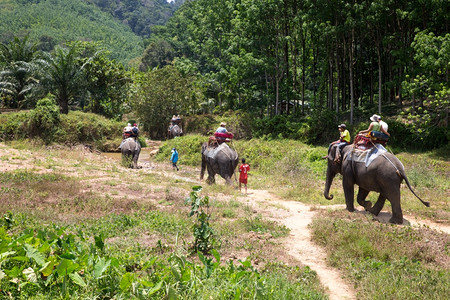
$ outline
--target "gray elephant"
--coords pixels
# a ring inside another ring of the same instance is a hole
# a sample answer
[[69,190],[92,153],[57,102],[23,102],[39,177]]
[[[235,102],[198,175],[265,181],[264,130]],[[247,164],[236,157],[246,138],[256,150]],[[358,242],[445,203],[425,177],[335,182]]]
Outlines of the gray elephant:
[[141,146],[137,138],[132,137],[125,139],[120,146],[121,151],[122,155],[122,161],[123,163],[128,165],[128,163],[131,168],[137,169],[138,167],[137,163],[141,149]]
[[179,125],[175,124],[176,125],[170,125],[168,128],[168,137],[169,139],[181,136],[183,132],[181,127]]
[[231,177],[233,176],[234,172],[239,160],[237,152],[233,149],[229,147],[226,143],[223,143],[219,146],[215,148],[208,146],[208,143],[204,143],[201,150],[202,156],[202,161],[200,177],[201,181],[203,179],[206,168],[208,172],[207,184],[211,184],[215,183],[215,175],[218,174],[225,179],[228,184],[232,185]]
[[[329,194],[333,179],[338,172],[343,177],[342,182],[347,210],[351,212],[355,211],[354,204],[354,186],[356,183],[359,187],[357,198],[357,202],[372,214],[378,215],[385,204],[386,199],[390,201],[392,208],[392,217],[388,222],[398,224],[403,224],[403,217],[400,200],[400,185],[404,178],[408,187],[411,191],[425,206],[429,207],[429,202],[425,202],[413,191],[407,178],[405,172],[403,165],[394,155],[388,152],[383,152],[378,156],[368,165],[364,162],[356,161],[353,145],[346,146],[342,151],[342,161],[334,162],[336,145],[330,148],[328,155],[328,163],[324,193],[325,198],[331,200],[334,196]],[[371,202],[365,200],[370,191],[374,191],[379,193],[378,199],[373,208]]]

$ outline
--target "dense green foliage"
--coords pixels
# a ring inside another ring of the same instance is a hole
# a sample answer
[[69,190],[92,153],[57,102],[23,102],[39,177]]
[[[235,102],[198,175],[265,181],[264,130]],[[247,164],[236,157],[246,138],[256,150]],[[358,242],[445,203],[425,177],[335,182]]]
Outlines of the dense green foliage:
[[92,240],[80,230],[75,234],[70,233],[67,229],[55,227],[39,229],[36,234],[32,231],[26,231],[17,235],[11,235],[6,232],[5,227],[0,227],[0,262],[2,266],[0,273],[0,282],[1,292],[16,298],[41,299],[42,297],[63,298],[69,297],[82,298],[95,298],[99,297],[148,299],[148,297],[188,298],[190,299],[233,298],[297,299],[301,298],[316,299],[324,299],[323,295],[305,286],[312,279],[307,268],[302,272],[298,271],[297,283],[289,283],[290,279],[280,273],[276,276],[261,274],[252,266],[250,261],[242,261],[238,266],[230,262],[223,266],[219,253],[214,250],[214,259],[199,254],[200,264],[192,262],[185,257],[172,254],[167,261],[161,260],[156,255],[129,270],[126,258],[110,252],[102,235],[95,235]]
[[99,7],[103,11],[107,12],[123,23],[128,25],[135,34],[142,37],[149,37],[152,32],[152,27],[155,25],[164,25],[169,18],[173,13],[185,0],[181,0],[173,1],[169,3],[165,0],[149,0],[145,1],[127,0],[87,0],[87,2],[93,3]]
[[120,23],[107,13],[101,11],[98,7],[81,0],[59,0],[55,1],[43,0],[41,1],[14,1],[0,7],[0,41],[8,42],[15,36],[28,34],[33,41],[38,42],[41,50],[50,51],[57,45],[70,41],[94,41],[101,42],[112,53],[112,57],[125,64],[130,60],[141,55],[143,50],[142,39],[136,35],[125,25]]
[[0,115],[0,130],[1,134],[0,139],[4,141],[19,139],[38,137],[42,139],[45,143],[49,143],[53,142],[70,145],[75,145],[81,143],[86,143],[91,144],[100,150],[116,150],[122,138],[121,135],[124,124],[120,122],[110,120],[94,114],[72,111],[68,114],[59,114],[54,101],[50,98],[45,98],[38,102],[37,108],[28,112],[15,113]]
[[183,75],[174,66],[168,66],[161,69],[156,69],[136,76],[134,81],[136,86],[136,92],[132,99],[134,108],[138,117],[143,124],[145,130],[150,133],[150,136],[160,138],[167,136],[167,129],[172,115],[182,115],[195,112],[197,108],[198,98],[203,96],[195,83],[195,79],[189,76]]

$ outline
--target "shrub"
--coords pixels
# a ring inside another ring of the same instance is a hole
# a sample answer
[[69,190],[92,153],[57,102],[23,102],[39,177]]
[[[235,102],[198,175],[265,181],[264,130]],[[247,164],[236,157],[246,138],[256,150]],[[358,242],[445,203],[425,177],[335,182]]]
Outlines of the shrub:
[[56,103],[53,97],[48,96],[48,97],[39,100],[36,105],[35,109],[30,111],[29,115],[30,119],[29,124],[29,129],[31,137],[39,136],[46,144],[50,143],[53,139],[59,125],[60,121],[60,117],[59,108]]

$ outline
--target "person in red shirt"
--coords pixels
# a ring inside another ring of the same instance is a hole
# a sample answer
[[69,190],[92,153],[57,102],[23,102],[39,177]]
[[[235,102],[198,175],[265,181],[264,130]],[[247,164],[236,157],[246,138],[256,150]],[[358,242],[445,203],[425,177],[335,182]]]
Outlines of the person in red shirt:
[[248,173],[250,170],[250,165],[245,163],[245,158],[242,159],[242,164],[239,168],[240,175],[239,182],[239,189],[241,192],[241,184],[244,184],[245,189],[245,193],[247,193],[247,185]]

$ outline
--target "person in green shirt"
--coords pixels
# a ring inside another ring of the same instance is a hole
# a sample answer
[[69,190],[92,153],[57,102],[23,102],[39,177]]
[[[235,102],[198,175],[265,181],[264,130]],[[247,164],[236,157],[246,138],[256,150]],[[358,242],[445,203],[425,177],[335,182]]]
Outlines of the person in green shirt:
[[381,117],[375,114],[369,119],[372,121],[368,129],[359,132],[358,134],[361,135],[366,135],[366,134],[371,137],[378,138],[382,140],[387,140],[390,136],[390,135],[381,124],[380,121]]
[[[336,144],[337,144],[335,157],[334,161],[336,162],[340,162],[341,152],[344,147],[349,144],[350,144],[351,137],[349,132],[346,128],[346,124],[341,124],[337,126],[340,132],[340,139],[333,142],[329,145],[328,152],[329,153],[332,146]],[[323,157],[324,159],[328,158],[328,155]]]

